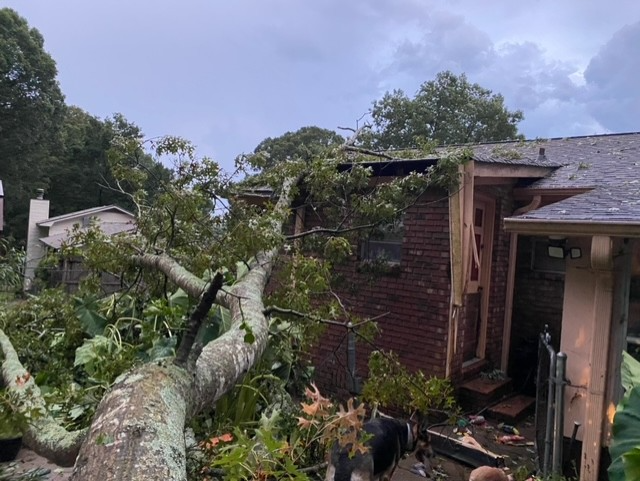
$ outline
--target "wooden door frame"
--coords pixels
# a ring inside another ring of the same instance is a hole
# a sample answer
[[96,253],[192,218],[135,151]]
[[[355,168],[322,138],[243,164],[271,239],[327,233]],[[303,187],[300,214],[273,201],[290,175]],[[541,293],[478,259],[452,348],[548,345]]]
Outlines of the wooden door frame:
[[475,208],[478,201],[483,203],[485,207],[483,231],[483,249],[478,282],[478,287],[482,289],[480,300],[480,326],[476,349],[476,359],[481,360],[485,358],[486,352],[488,320],[491,282],[491,271],[494,246],[494,238],[496,199],[489,195],[477,191],[474,193],[473,206],[473,211],[475,216]]

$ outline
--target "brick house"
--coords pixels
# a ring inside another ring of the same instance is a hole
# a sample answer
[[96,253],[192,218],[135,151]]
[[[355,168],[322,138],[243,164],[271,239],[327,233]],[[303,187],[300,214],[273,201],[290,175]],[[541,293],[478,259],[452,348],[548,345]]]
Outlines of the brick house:
[[[602,447],[607,445],[612,414],[620,395],[619,368],[622,349],[627,349],[627,339],[640,339],[640,300],[633,297],[640,273],[640,132],[530,141],[490,143],[473,146],[473,158],[461,169],[462,183],[457,193],[431,192],[405,212],[401,228],[370,246],[358,246],[358,256],[336,270],[336,276],[347,280],[346,287],[339,292],[344,303],[362,318],[376,318],[381,331],[373,346],[359,341],[356,348],[356,375],[366,379],[368,354],[374,349],[393,350],[408,368],[450,378],[458,385],[487,369],[501,369],[515,379],[517,389],[530,390],[537,360],[537,338],[544,325],[549,325],[557,349],[568,354],[567,377],[571,382],[566,394],[565,436],[569,436],[575,421],[583,425],[577,437],[582,443],[581,480],[597,479]],[[352,391],[347,365],[347,329],[332,325],[315,348],[316,381],[322,390],[335,393]],[[376,176],[398,176],[433,165],[438,157],[390,162],[371,162]],[[386,253],[390,269],[372,275],[362,265],[368,248]],[[297,229],[309,229],[306,212],[298,212]]]

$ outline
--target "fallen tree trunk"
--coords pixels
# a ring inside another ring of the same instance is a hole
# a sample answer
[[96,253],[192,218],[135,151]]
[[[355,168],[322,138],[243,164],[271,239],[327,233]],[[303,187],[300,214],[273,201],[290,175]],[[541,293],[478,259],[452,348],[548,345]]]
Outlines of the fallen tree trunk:
[[71,480],[156,480],[160,479],[175,480],[186,479],[186,465],[184,431],[191,381],[187,372],[170,364],[166,366],[148,365],[120,378],[101,402],[92,423],[88,436],[79,453]]
[[[268,336],[268,322],[265,316],[262,297],[278,250],[259,253],[250,264],[249,272],[230,289],[217,291],[216,302],[230,309],[232,322],[230,330],[205,346],[197,360],[194,373],[170,363],[144,366],[120,377],[98,406],[87,437],[79,453],[71,481],[99,481],[122,480],[149,481],[161,479],[186,480],[185,423],[190,417],[213,405],[223,395],[253,366],[266,347]],[[140,265],[156,267],[170,277],[173,282],[191,295],[200,296],[205,290],[205,283],[183,269],[172,259],[163,255],[142,254],[137,260]],[[290,191],[298,178],[291,178],[284,183],[282,193],[275,208],[283,213],[283,220],[290,202]],[[244,341],[249,331],[253,337],[252,343]],[[279,232],[283,226],[281,222],[273,226]]]
[[[71,479],[84,481],[186,479],[184,427],[186,420],[206,407],[210,407],[224,394],[250,369],[266,347],[268,332],[268,323],[263,311],[262,292],[266,284],[275,252],[258,257],[254,267],[230,292],[219,294],[232,313],[233,327],[223,335],[205,346],[196,364],[196,373],[191,373],[168,362],[164,365],[147,365],[121,376],[99,404],[86,440],[83,444]],[[244,322],[255,338],[252,343],[245,342],[246,331],[241,326]]]

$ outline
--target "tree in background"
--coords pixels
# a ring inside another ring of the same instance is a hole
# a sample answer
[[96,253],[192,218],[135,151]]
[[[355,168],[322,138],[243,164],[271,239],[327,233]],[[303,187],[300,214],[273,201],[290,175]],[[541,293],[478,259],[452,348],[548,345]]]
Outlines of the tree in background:
[[[74,106],[67,108],[61,128],[62,138],[61,147],[58,153],[47,161],[48,184],[47,195],[51,202],[51,216],[59,215],[96,206],[115,204],[130,210],[135,209],[130,197],[119,190],[121,186],[129,195],[132,191],[125,178],[118,187],[112,173],[108,154],[115,139],[135,141],[140,140],[143,135],[139,127],[125,118],[122,114],[115,114],[109,118],[102,120]],[[171,175],[169,170],[144,151],[137,151],[135,161],[150,174],[144,187],[153,195],[159,187],[160,183],[168,181]]]
[[263,140],[254,150],[254,154],[264,154],[264,167],[271,167],[277,163],[283,161],[300,159],[308,162],[329,148],[337,147],[344,142],[344,138],[332,130],[325,129],[315,126],[308,126],[301,128],[294,132],[288,132],[278,137],[273,138],[269,137]]
[[[104,205],[115,204],[130,210],[135,207],[131,199],[132,188],[125,179],[117,186],[107,154],[115,139],[122,141],[141,139],[143,135],[140,128],[120,114],[102,120],[74,106],[66,106],[56,78],[57,72],[55,62],[45,50],[43,37],[12,9],[0,9],[0,176],[5,190],[5,234],[21,242],[26,238],[29,204],[37,189],[44,189],[49,202],[52,216]],[[144,188],[153,196],[161,184],[169,180],[172,172],[146,153],[139,150],[132,161],[149,174]]]
[[46,188],[47,180],[43,173],[44,163],[50,153],[60,147],[60,127],[65,108],[64,99],[56,78],[57,72],[55,62],[45,50],[43,36],[34,28],[30,28],[25,20],[12,9],[0,9],[0,177],[3,181],[6,203],[7,235],[22,235],[20,226],[26,225],[28,200],[36,188]]
[[520,139],[516,125],[524,118],[521,111],[509,111],[504,104],[504,98],[499,94],[495,94],[477,84],[471,84],[464,74],[457,76],[451,72],[445,71],[438,74],[435,80],[423,83],[413,99],[409,98],[402,90],[395,90],[391,93],[387,92],[382,99],[374,102],[372,112],[374,131],[370,142],[372,147],[383,149],[402,149],[416,146],[420,139],[433,141],[440,145]]

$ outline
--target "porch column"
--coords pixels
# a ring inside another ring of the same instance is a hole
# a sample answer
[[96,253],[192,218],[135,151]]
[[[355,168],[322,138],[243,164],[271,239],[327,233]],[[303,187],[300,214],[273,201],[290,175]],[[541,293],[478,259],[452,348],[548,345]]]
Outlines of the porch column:
[[593,236],[591,250],[591,267],[594,274],[595,288],[593,303],[594,314],[593,318],[590,354],[591,365],[588,375],[588,384],[586,394],[586,407],[581,465],[581,481],[597,481],[600,462],[603,432],[603,424],[606,398],[607,382],[606,374],[608,362],[612,319],[614,277],[612,255],[612,239],[608,236]]

